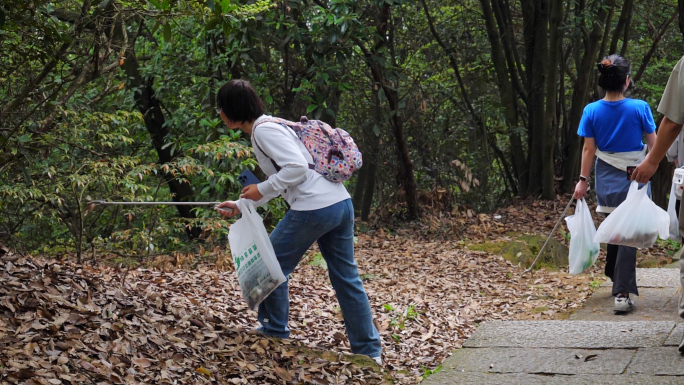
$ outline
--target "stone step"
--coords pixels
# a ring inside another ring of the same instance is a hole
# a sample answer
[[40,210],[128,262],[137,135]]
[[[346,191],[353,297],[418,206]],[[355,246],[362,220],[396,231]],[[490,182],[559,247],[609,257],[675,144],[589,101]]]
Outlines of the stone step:
[[622,349],[631,348],[662,346],[675,327],[675,322],[667,321],[591,321],[554,320],[550,321],[496,321],[484,323],[462,346],[469,348],[482,347],[519,347],[542,348],[572,348],[595,349],[618,348]]
[[527,385],[546,384],[557,385],[626,383],[631,384],[684,384],[684,357],[676,350],[684,332],[684,324],[676,313],[680,292],[679,268],[640,269],[636,271],[640,296],[634,298],[636,305],[635,311],[617,316],[613,311],[612,283],[606,281],[584,305],[565,320],[541,321],[493,321],[482,324],[461,348],[444,361],[441,370],[427,377],[421,385],[516,384]]
[[[637,282],[637,287],[641,288],[652,287],[680,287],[679,273],[679,269],[671,268],[636,268]],[[605,280],[601,286],[612,286],[610,279]]]
[[426,378],[420,385],[594,385],[617,384],[642,385],[681,385],[684,381],[682,377],[676,376],[618,375],[565,375],[509,374],[471,373],[449,373],[440,371]]
[[495,321],[482,324],[462,347],[445,360],[440,371],[427,377],[421,384],[426,385],[495,384],[593,384],[627,383],[634,384],[684,384],[684,367],[684,357],[679,354],[676,348],[684,331],[684,324],[666,321],[585,321],[560,320],[556,321]]

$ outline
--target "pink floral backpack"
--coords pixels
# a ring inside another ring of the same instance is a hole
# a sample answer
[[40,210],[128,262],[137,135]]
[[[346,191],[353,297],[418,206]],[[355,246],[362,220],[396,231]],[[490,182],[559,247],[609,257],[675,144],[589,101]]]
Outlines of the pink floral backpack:
[[[268,122],[278,123],[293,130],[312,156],[314,164],[308,166],[328,180],[334,182],[342,182],[350,178],[353,172],[362,166],[362,155],[350,135],[345,130],[338,128],[333,129],[329,124],[319,120],[310,120],[303,115],[298,123],[279,118],[267,118],[260,121],[259,125]],[[255,140],[256,145],[261,152],[270,159],[277,171],[281,169],[261,148]]]

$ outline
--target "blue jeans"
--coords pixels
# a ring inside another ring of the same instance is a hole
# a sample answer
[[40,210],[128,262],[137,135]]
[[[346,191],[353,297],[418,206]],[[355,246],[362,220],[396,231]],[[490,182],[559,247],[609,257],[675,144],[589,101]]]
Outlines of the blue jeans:
[[[316,241],[327,264],[329,277],[339,302],[351,348],[353,353],[376,357],[381,356],[381,343],[379,334],[373,323],[369,302],[358,273],[357,266],[354,256],[353,231],[354,215],[351,200],[347,199],[325,208],[309,211],[301,211],[289,210],[270,235],[270,239],[283,272],[287,277],[293,271],[310,246]],[[276,288],[258,307],[258,319],[262,326],[261,330],[268,335],[288,339],[290,332],[288,326],[289,306],[288,281]]]

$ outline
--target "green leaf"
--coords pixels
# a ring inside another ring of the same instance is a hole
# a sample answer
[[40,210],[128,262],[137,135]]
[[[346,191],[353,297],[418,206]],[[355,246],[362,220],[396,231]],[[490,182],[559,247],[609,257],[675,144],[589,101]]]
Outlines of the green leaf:
[[150,30],[152,34],[155,34],[161,25],[161,23],[157,22],[155,22]]
[[171,41],[172,36],[171,31],[171,26],[168,24],[164,24],[163,27],[163,34],[164,40],[168,42]]
[[386,100],[386,96],[383,88],[379,88],[378,93],[378,98],[380,102],[384,102]]
[[238,6],[236,5],[231,4],[231,0],[221,0],[221,2],[222,10],[224,14],[229,13],[234,10],[238,8]]
[[205,29],[208,31],[212,30],[222,21],[218,18],[216,17],[212,17],[206,24]]
[[307,109],[306,113],[308,114],[315,110],[317,107],[318,109],[318,105],[312,104],[308,106]]
[[18,142],[22,144],[27,142],[31,140],[31,135],[28,135],[26,134],[21,136],[17,139],[18,141]]
[[266,102],[269,104],[273,103],[273,97],[269,94],[268,93],[265,97]]
[[206,3],[207,1],[207,5],[213,12],[215,8],[215,5],[214,0],[207,0]]
[[162,9],[162,6],[158,1],[154,0],[149,0],[149,1],[155,8]]

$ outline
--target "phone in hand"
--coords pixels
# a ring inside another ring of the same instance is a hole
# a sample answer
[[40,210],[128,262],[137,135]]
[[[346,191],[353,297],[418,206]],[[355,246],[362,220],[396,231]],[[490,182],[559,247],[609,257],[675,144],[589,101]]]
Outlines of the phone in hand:
[[627,179],[630,180],[633,173],[636,168],[636,166],[627,166],[626,171],[627,175]]
[[240,182],[243,187],[245,187],[249,185],[256,184],[260,183],[259,179],[249,170],[248,169],[244,171],[238,176],[238,181]]
[[221,211],[229,214],[233,213],[233,209],[228,207],[222,207],[220,208],[215,206],[214,208],[218,211]]

